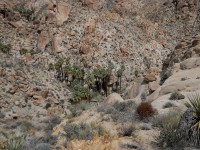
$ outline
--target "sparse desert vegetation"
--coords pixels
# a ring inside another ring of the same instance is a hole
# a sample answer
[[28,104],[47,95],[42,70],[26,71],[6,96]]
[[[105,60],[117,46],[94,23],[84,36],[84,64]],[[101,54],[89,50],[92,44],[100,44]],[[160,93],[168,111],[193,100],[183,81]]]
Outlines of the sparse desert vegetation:
[[185,96],[179,92],[177,91],[176,91],[172,93],[171,94],[169,99],[172,100],[180,100],[185,98]]

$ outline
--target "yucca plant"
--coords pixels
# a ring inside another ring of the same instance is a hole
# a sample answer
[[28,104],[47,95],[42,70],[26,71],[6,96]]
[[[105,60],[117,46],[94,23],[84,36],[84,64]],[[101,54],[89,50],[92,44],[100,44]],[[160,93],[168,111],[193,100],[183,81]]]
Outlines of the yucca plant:
[[199,94],[195,94],[195,95],[188,97],[188,98],[190,102],[191,103],[187,103],[190,104],[187,106],[192,106],[190,107],[194,108],[196,114],[200,119],[200,95]]
[[186,103],[186,106],[189,107],[189,106],[193,108],[196,116],[195,123],[191,128],[191,130],[194,134],[193,135],[194,140],[193,140],[195,145],[198,145],[199,147],[200,143],[200,95],[198,94],[194,94],[196,95],[193,95],[189,97],[188,98],[190,103]]

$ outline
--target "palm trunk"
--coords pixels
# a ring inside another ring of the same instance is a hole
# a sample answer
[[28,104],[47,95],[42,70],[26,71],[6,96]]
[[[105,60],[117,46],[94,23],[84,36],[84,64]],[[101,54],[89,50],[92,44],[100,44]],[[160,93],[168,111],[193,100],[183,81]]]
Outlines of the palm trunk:
[[120,81],[120,91],[121,89],[121,77],[118,79],[120,79],[119,83]]

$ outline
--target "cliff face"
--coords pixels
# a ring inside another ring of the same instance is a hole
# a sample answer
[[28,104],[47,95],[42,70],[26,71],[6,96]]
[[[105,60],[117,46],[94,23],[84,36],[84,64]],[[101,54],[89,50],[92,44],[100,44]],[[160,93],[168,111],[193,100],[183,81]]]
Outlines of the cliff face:
[[[126,67],[126,77],[123,81],[131,81],[134,77],[134,71],[144,72],[147,67],[162,66],[163,61],[174,48],[177,42],[183,37],[193,35],[199,30],[198,23],[198,1],[194,0],[190,1],[182,0],[178,1],[160,1],[156,0],[144,1],[131,0],[131,1],[122,0],[118,1],[110,0],[105,0],[101,1],[95,0],[69,1],[57,1],[34,0],[22,3],[28,8],[34,9],[34,17],[33,21],[28,21],[18,13],[12,9],[18,3],[1,1],[1,5],[7,7],[8,10],[7,15],[1,17],[2,22],[1,27],[1,41],[13,44],[12,53],[16,55],[20,58],[24,57],[19,55],[19,50],[25,48],[33,51],[38,54],[29,57],[27,64],[38,63],[35,58],[45,56],[47,63],[53,62],[57,56],[70,57],[72,64],[79,63],[84,59],[90,66],[94,67],[98,64],[104,66],[108,60],[112,60],[117,69],[122,62]],[[18,1],[19,5],[22,2]],[[2,13],[4,8],[2,7]]]

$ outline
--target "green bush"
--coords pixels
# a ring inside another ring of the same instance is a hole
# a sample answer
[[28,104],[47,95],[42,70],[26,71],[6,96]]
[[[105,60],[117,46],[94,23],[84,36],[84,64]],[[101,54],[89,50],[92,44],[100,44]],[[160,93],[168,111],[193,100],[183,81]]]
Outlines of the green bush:
[[175,105],[173,103],[169,102],[168,102],[164,104],[163,107],[164,108],[168,108],[175,107]]
[[179,92],[177,91],[176,91],[172,93],[171,94],[169,99],[172,100],[180,100],[185,98],[185,96]]
[[21,48],[23,49],[19,49],[21,50],[19,51],[21,55],[26,55],[24,54],[28,53],[28,50],[24,48]]
[[22,5],[16,5],[14,8],[14,10],[20,13],[22,17],[26,18],[28,21],[32,21],[34,10],[31,10],[24,7],[26,6]]
[[2,51],[4,53],[10,54],[8,53],[10,52],[12,48],[11,44],[8,44],[6,45],[0,42],[0,51]]
[[161,77],[160,82],[161,86],[165,81],[166,80],[172,75],[172,72],[168,70],[163,70],[160,74],[160,79]]
[[55,68],[53,63],[50,63],[48,66],[48,70],[54,70],[54,68]]
[[79,86],[81,85],[76,85],[76,86],[73,91],[72,95],[72,99],[71,102],[74,103],[78,103],[82,101],[83,100],[90,100],[92,95],[92,94],[88,88],[87,87]]

